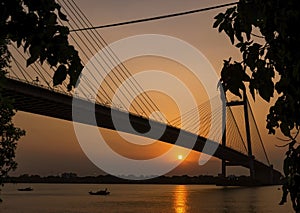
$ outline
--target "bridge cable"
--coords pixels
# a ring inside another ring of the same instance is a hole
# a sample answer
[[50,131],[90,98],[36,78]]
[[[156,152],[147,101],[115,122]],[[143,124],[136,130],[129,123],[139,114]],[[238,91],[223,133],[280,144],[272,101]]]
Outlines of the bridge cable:
[[[85,56],[87,59],[88,57],[88,55],[87,54],[75,39],[71,36],[73,40]],[[100,85],[100,88],[103,90],[100,90],[100,93],[105,94],[104,96],[105,96],[109,99],[110,99],[109,95],[105,92],[103,91],[105,91],[102,85]],[[65,10],[70,19],[74,22],[76,26],[78,26],[73,18],[72,18],[67,10]],[[76,33],[77,36],[83,44],[83,45],[87,46],[84,40]],[[91,90],[96,89],[98,88],[94,85],[91,88],[91,82],[89,81],[86,82],[90,85]],[[91,76],[92,76],[95,82],[97,82],[97,79],[91,71]],[[110,84],[106,84],[109,88],[112,92],[113,90]],[[93,67],[96,69],[97,69],[95,64],[92,62]],[[104,67],[100,64],[98,60],[97,59],[98,64],[103,68]],[[110,78],[114,83],[115,84],[117,83],[111,78]],[[121,103],[121,100],[118,96],[117,98]],[[69,23],[70,27],[72,27],[72,25],[73,24]],[[84,35],[86,39],[87,39],[86,35]],[[99,74],[103,77],[100,72]],[[61,6],[65,9],[62,5],[61,3]]]
[[[113,61],[119,65],[115,68],[117,69],[121,69],[120,76],[121,74],[122,79],[126,80],[127,77],[131,75],[130,73],[123,63],[120,62],[115,54],[109,46],[108,45],[110,52],[107,50],[105,53],[109,55],[108,60],[113,64],[112,60]],[[141,95],[144,99],[145,100],[141,103],[147,102],[148,103],[143,105],[149,112],[154,111],[159,111],[158,107],[155,104],[152,100],[147,93],[145,93]],[[85,25],[91,25],[90,21],[88,19],[85,15],[76,4],[73,0],[71,6],[76,13],[83,21]],[[95,31],[91,31],[93,35],[89,35],[97,45],[99,41],[100,42],[102,46],[107,46],[107,44],[101,35],[96,31],[95,30],[96,33],[93,32]],[[142,90],[141,86],[138,83],[135,79],[136,78],[129,78],[129,80],[132,84],[133,85],[132,87],[129,83],[128,85],[133,92],[137,91]],[[98,42],[94,39],[98,37]],[[126,78],[122,75],[122,71]],[[150,106],[151,110],[147,107]],[[137,88],[138,85],[140,89]],[[156,106],[154,107],[154,109],[152,105]],[[97,46],[101,48],[99,45]],[[113,74],[115,75],[114,71]],[[119,81],[122,83],[120,80]],[[145,95],[146,97],[143,96]]]
[[[82,80],[86,82],[86,86],[88,86],[92,91],[96,88],[97,90],[97,86],[94,85],[91,81],[86,79],[86,77],[82,75]],[[78,47],[82,52],[87,59],[89,58],[87,54],[79,44],[76,39],[72,36],[71,37],[72,39]],[[101,85],[100,86],[101,90],[98,92],[103,96],[109,99],[110,99],[109,95],[108,94],[103,91],[105,91]],[[82,40],[81,36],[80,36],[76,33],[77,36],[83,44],[83,45],[87,46],[85,42]],[[91,73],[92,78],[93,76],[94,81],[98,81],[97,80],[93,73]],[[71,20],[74,22],[76,26],[78,26],[73,18],[70,15]],[[97,98],[99,98],[100,100],[104,100],[98,95],[97,93]],[[66,12],[69,17],[67,10],[63,7],[62,7]],[[96,66],[93,62],[92,64],[95,69],[96,69]],[[70,27],[72,28],[72,24],[69,22]],[[60,22],[62,25],[64,24],[60,21]],[[91,93],[87,90],[87,91],[89,94]],[[61,6],[63,5],[61,4],[60,4]]]
[[256,131],[258,134],[259,140],[261,145],[263,149],[264,154],[269,165],[271,165],[267,154],[266,151],[266,150],[263,143],[258,127],[256,121],[255,121],[253,112],[251,107],[248,101],[247,102],[247,103],[249,110],[251,114],[251,116],[253,120]]
[[[20,77],[18,76],[12,67],[10,67],[8,74],[7,74],[9,78],[13,78],[17,79],[21,81]],[[11,73],[15,75],[13,76],[11,76]]]
[[[231,122],[232,122],[232,129],[231,134],[237,134],[237,136],[236,136],[238,140],[236,143],[242,144],[245,151],[248,153],[248,147],[246,144],[245,138],[246,136],[246,131],[244,123],[245,121],[243,120],[244,116],[243,108],[239,107],[238,108],[234,107],[228,107],[231,109],[228,109],[228,121]],[[240,127],[241,125],[245,128],[244,129]],[[237,109],[235,111],[235,113],[233,109]],[[230,138],[230,137],[231,136],[227,137]]]
[[181,115],[171,120],[170,121],[171,124],[176,126],[179,125],[180,125],[182,118],[186,118],[193,117],[195,112],[197,112],[201,110],[199,109],[201,106],[203,104],[203,105],[210,102],[210,100],[207,100],[207,101],[187,111]]
[[[121,70],[122,68],[127,72],[124,72],[124,73],[127,79],[131,74],[127,68],[124,64],[120,62],[120,60],[117,56],[104,39],[97,30],[92,30],[93,35],[99,39],[97,40],[103,43],[102,46],[107,46],[110,51],[108,53],[114,61],[114,62],[118,62],[118,66],[122,65],[120,66]],[[149,96],[148,93],[143,93],[142,96],[145,94],[146,98],[144,98],[147,103],[146,108],[148,104],[152,109],[152,111],[159,111],[159,109],[158,107]],[[88,18],[87,17],[83,12],[77,5],[74,1],[75,0],[71,0],[75,6],[76,7],[75,11],[79,11],[81,14],[85,23],[88,27],[89,24],[92,28],[92,25]],[[134,83],[133,84],[133,85],[137,91],[143,91],[143,89],[139,83],[137,82],[135,78],[132,78]],[[131,78],[129,78],[131,82],[132,82]],[[148,101],[149,99],[150,103]]]
[[[217,96],[213,98],[202,103],[190,110],[177,117],[170,121],[170,123],[174,126],[181,126],[181,128],[185,129],[191,132],[196,133],[199,135],[203,136],[208,135],[209,131],[211,136],[215,137],[218,132],[218,129],[214,129],[220,126],[215,123],[218,122],[222,122],[216,119],[212,120],[211,113],[212,115],[211,106],[211,102],[218,99],[219,97]],[[215,112],[214,113],[216,117],[221,116],[222,111],[220,110],[219,110]],[[188,127],[181,124],[184,123],[188,123]],[[200,118],[200,127],[199,124],[199,120],[196,118]],[[194,115],[197,114],[198,116]]]
[[[87,93],[90,94],[90,91],[84,86],[86,86],[92,90],[92,91],[96,88],[97,88],[91,81],[86,79],[84,75],[82,75],[82,81],[84,81],[87,83],[82,85],[85,87],[81,89],[86,89]],[[72,36],[71,37],[72,39],[85,56],[88,58],[87,54],[86,53],[83,49],[79,44],[76,39]],[[105,97],[106,95],[106,98],[110,99],[109,95],[108,94],[103,91],[105,91],[101,85],[100,86],[101,90],[99,90],[99,93]],[[95,77],[92,72],[91,74],[92,76],[95,81],[97,81],[96,77]],[[101,101],[102,100],[100,96],[97,93],[97,99],[98,97]],[[96,67],[96,66],[93,62],[92,64],[95,69]],[[76,34],[79,38],[81,38],[80,36]],[[82,92],[84,91],[82,90],[81,90]],[[86,96],[87,98],[89,97],[87,96]],[[71,25],[70,23],[69,25]]]
[[[79,23],[82,24],[82,22],[76,16],[69,6],[64,2],[66,6],[76,18]],[[78,28],[78,25],[67,10],[65,10],[67,14],[70,18],[75,24]],[[108,76],[110,79],[114,84],[117,88],[118,85],[113,78],[109,75]],[[90,42],[86,35],[87,34],[83,34],[83,35],[90,43],[94,49],[96,49],[94,45]],[[130,102],[128,98],[124,93],[122,90],[121,92],[125,98],[126,98],[128,102]],[[106,83],[112,92],[114,91],[110,84]],[[81,37],[77,35],[80,39],[83,44],[86,45],[86,44],[82,39]],[[132,106],[136,113],[138,113],[138,110],[134,107],[136,106]],[[104,69],[104,68],[100,63],[97,58],[96,59],[100,66]],[[117,75],[113,72],[113,73],[117,78],[120,82],[120,80]],[[108,66],[107,61],[104,60],[105,63],[109,68],[109,64]],[[119,100],[122,104],[122,102],[120,98],[116,96]],[[143,110],[143,108],[137,103],[139,107]],[[102,76],[101,73],[98,72],[98,74]],[[96,78],[93,76],[95,81],[96,81]],[[130,94],[127,89],[126,87],[127,92]],[[69,23],[71,27],[73,26]],[[89,49],[91,53],[92,53],[90,49]],[[85,54],[87,58],[88,58],[86,54]],[[91,75],[94,75],[92,74],[91,72]],[[89,32],[88,34],[90,35]],[[82,51],[84,52],[83,49]],[[146,114],[145,111],[144,113]],[[78,43],[77,44],[78,46]]]
[[[82,17],[81,16],[76,9],[75,10],[72,4],[71,6],[75,12],[75,14],[72,10],[69,6],[67,6],[69,5],[64,2],[66,6],[76,18],[78,22],[82,25],[86,24],[86,23]],[[96,36],[91,35],[89,31],[88,34],[90,37],[95,43],[98,47],[98,48],[102,49],[101,48],[98,43],[94,38]],[[85,37],[89,42],[95,50],[97,50],[90,40],[87,38],[85,34],[84,35]],[[112,72],[115,77],[116,77],[119,82],[122,82],[119,77],[119,76],[114,73],[116,72]],[[107,58],[111,64],[113,64],[110,59],[111,58],[107,56]],[[127,87],[124,87],[126,91],[127,91],[129,95],[130,94],[129,89],[128,91]],[[105,62],[107,66],[109,66],[106,61]],[[79,18],[75,15],[77,14],[80,18]],[[126,98],[128,96],[126,96],[122,93]],[[140,106],[141,110],[143,110],[142,106],[141,108]],[[129,103],[128,97],[127,100]],[[139,112],[136,109],[137,113]],[[116,86],[119,84],[115,84]],[[83,23],[81,21],[82,19]],[[146,114],[144,111],[143,112]]]
[[237,122],[231,108],[229,106],[228,110],[230,114],[233,121],[233,124],[238,133],[239,136],[242,142],[242,144],[244,147],[247,152],[246,144],[245,146],[245,141],[244,141],[239,127],[238,126]]
[[[195,129],[198,129],[198,133],[201,133],[201,136],[204,136],[211,130],[211,135],[215,135],[217,133],[217,129],[214,129],[216,125],[212,125],[212,123],[217,122],[221,122],[221,120],[216,121],[212,121],[211,118],[210,102],[218,98],[217,96],[211,99],[186,112],[170,121],[171,124],[175,126],[179,126],[182,121],[189,121],[190,126],[186,127],[187,126],[182,126],[182,128],[191,131],[195,131]],[[236,120],[231,109],[232,108],[228,108],[226,112],[230,114],[227,117],[227,134],[228,134],[227,138],[230,138],[231,143],[228,143],[227,146],[234,148],[236,148],[243,153],[247,153],[247,148],[244,141]],[[195,113],[198,113],[200,116],[201,128],[194,126],[198,123],[196,119]],[[222,110],[218,110],[217,112],[214,112],[217,118],[222,116]],[[211,124],[213,129],[210,129]]]
[[[23,77],[24,77],[27,82],[29,82],[24,73],[26,73],[23,68],[15,58],[12,54],[11,57],[15,63],[17,67],[21,73]],[[29,77],[30,79],[31,77],[31,76],[27,74]],[[18,76],[17,74],[17,78],[21,79],[18,77]]]
[[[94,37],[99,39],[98,40],[101,44],[103,46],[107,46],[110,51],[106,50],[110,57],[107,58],[110,59],[110,58],[118,65],[117,67],[121,69],[124,73],[126,77],[126,78],[125,78],[122,76],[124,80],[127,78],[128,80],[128,76],[131,76],[131,74],[123,63],[120,62],[120,61],[117,56],[113,51],[108,45],[101,35],[96,31],[91,31],[94,36],[91,36],[91,37],[94,41],[97,45],[97,43],[94,38]],[[80,16],[82,17],[80,18],[84,21],[85,25],[89,25],[92,26],[91,22],[89,20],[82,11],[76,4],[73,0],[72,1],[75,6],[71,5],[76,13]],[[159,111],[158,107],[155,104],[146,92],[145,94],[146,98],[143,99],[148,103],[144,106],[150,111],[148,112],[152,112],[148,109],[148,104],[152,109],[152,111]],[[133,81],[129,78],[130,81],[136,90],[137,91],[143,90],[139,83],[138,83],[134,77],[133,79],[132,77]],[[129,85],[133,92],[135,90]],[[126,70],[124,71],[127,71],[127,73],[122,70],[122,68]],[[154,109],[153,107],[151,104],[155,105],[154,106]],[[144,97],[144,94],[142,94],[142,97]],[[101,48],[99,45],[97,46],[100,48]],[[148,101],[148,100],[151,102],[150,104]],[[121,64],[121,68],[120,65],[120,63]],[[139,89],[137,87],[138,85]],[[79,13],[80,11],[80,15]]]
[[74,29],[70,32],[82,31],[105,28],[114,27],[118,26],[127,25],[145,22],[170,18],[186,15],[202,12],[211,10],[216,9],[223,8],[221,7],[226,7],[238,4],[238,2],[234,2],[230,3],[219,5],[203,8],[187,11],[169,14],[146,18],[135,20],[128,21],[110,24],[99,26],[83,28]]

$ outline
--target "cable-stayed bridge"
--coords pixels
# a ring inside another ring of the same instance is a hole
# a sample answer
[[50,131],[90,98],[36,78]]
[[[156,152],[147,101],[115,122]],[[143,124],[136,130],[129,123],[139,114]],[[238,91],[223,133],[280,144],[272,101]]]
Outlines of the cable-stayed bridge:
[[[76,98],[80,103],[81,110],[85,110],[88,105],[95,102],[95,111],[97,126],[115,130],[111,115],[113,110],[121,120],[128,115],[124,110],[128,101],[134,99],[129,112],[130,121],[135,130],[146,133],[149,129],[149,120],[152,124],[152,128],[160,128],[164,119],[159,114],[149,119],[151,113],[160,109],[147,93],[143,93],[143,87],[134,78],[130,78],[131,74],[124,64],[120,63],[109,73],[102,85],[95,85],[94,81],[90,81],[83,76],[82,80],[85,84],[81,89],[79,97],[76,92],[67,92],[64,85],[53,88],[51,81],[52,77],[51,68],[46,68],[36,63],[29,68],[24,67],[27,56],[14,46],[12,46],[13,58],[12,66],[2,92],[4,96],[13,98],[15,102],[15,107],[19,110],[36,114],[72,121],[72,100]],[[227,103],[226,124],[226,134],[221,138],[207,138],[209,127],[221,125],[222,119],[215,121],[211,120],[211,112],[209,108],[209,103],[215,100],[210,100],[189,111],[177,118],[167,121],[166,128],[159,140],[168,143],[175,144],[180,131],[184,133],[187,139],[191,136],[196,136],[197,140],[193,150],[202,152],[205,145],[210,143],[214,146],[219,145],[213,156],[222,160],[222,174],[226,177],[226,166],[242,166],[250,169],[250,176],[264,184],[270,184],[278,181],[281,175],[278,171],[274,170],[269,160],[261,138],[250,106],[244,94],[244,100]],[[96,30],[81,32],[73,32],[71,37],[84,62],[88,61],[97,51],[107,45],[105,41]],[[73,0],[61,0],[60,3],[71,21],[67,24],[72,29],[91,27],[90,22]],[[120,84],[129,79],[131,80],[124,89],[123,97],[117,97],[117,105],[112,105],[112,97]],[[242,116],[237,117],[244,117],[245,131],[241,130],[241,121],[237,120],[231,108],[242,105]],[[105,64],[118,62],[118,58],[113,51],[108,49],[105,53]],[[197,125],[195,118],[196,113],[200,114],[201,126]],[[89,119],[82,118],[76,122],[92,124]],[[94,64],[95,68],[101,70],[108,65]],[[130,129],[125,128],[118,131],[133,133]],[[96,88],[98,92],[95,98],[91,95]],[[129,93],[133,96],[138,93],[142,95],[135,97],[127,97]],[[100,72],[91,76],[96,79]],[[220,110],[220,118],[224,116]]]

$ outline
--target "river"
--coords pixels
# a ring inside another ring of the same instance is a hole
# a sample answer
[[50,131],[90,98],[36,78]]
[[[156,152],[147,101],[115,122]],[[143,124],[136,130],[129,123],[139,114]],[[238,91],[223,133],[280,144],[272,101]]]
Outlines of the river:
[[[269,213],[293,213],[291,206],[290,200],[283,206],[278,206],[281,196],[280,186],[254,187],[249,188],[243,187],[220,187],[212,185],[163,185],[141,184],[38,184],[7,184],[2,188],[1,195],[3,201],[0,205],[0,212],[7,213],[107,213],[189,213]],[[88,191],[94,191],[106,188],[112,193],[107,196],[101,196],[89,195]],[[19,191],[16,189],[31,186],[34,191]]]

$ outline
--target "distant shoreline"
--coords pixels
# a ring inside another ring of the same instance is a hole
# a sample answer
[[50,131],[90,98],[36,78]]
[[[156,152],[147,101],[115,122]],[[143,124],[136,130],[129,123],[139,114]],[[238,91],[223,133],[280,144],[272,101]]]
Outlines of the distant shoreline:
[[[141,180],[133,180],[121,178],[110,175],[88,176],[79,177],[74,173],[65,173],[59,176],[52,176],[42,177],[38,175],[22,175],[18,177],[8,177],[4,183],[32,183],[63,184],[159,184],[172,185],[176,184],[189,185],[218,185],[223,186],[227,185],[236,186],[256,186],[263,185],[252,180],[247,176],[232,176],[225,179],[221,177],[217,176],[208,175],[192,176],[182,175],[184,176],[161,176],[149,179]],[[278,184],[273,185],[280,185],[280,183],[276,183]]]
[[6,179],[5,183],[46,183],[79,184],[216,184],[218,177],[206,175],[194,176],[193,177],[184,175],[185,176],[163,176],[142,180],[132,180],[132,176],[129,180],[125,178],[127,177],[121,178],[109,175],[89,176],[77,177],[79,176],[53,176],[41,177],[37,175],[22,175],[18,177],[10,177]]

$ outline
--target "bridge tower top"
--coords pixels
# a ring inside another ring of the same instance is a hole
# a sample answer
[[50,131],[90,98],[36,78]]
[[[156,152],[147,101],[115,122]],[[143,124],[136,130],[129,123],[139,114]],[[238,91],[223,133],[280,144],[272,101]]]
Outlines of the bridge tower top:
[[[244,115],[245,129],[246,133],[247,149],[249,160],[249,164],[250,176],[253,180],[255,178],[254,163],[254,156],[252,150],[251,139],[250,128],[248,110],[248,101],[247,97],[246,90],[243,90],[243,94],[242,99],[241,101],[230,101],[225,103],[227,104],[224,104],[224,108],[234,106],[243,106]],[[227,160],[222,160],[222,176],[226,178],[226,166],[235,165],[236,165],[236,163],[225,161]],[[222,139],[222,145],[226,147],[226,133],[227,129],[226,128],[226,110],[223,110],[223,114],[222,116],[224,120],[225,130]],[[223,100],[227,100],[226,98]],[[225,95],[226,97],[226,92]]]

